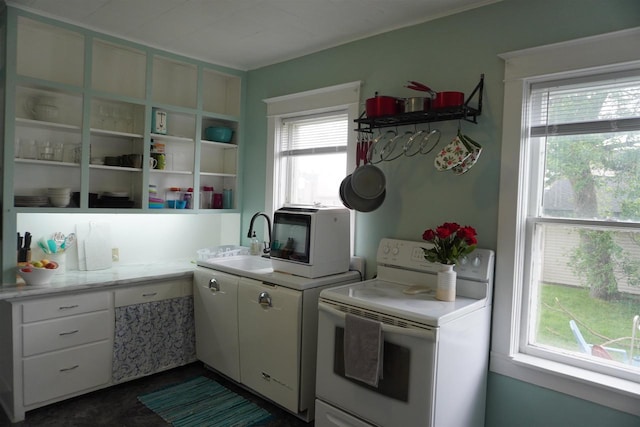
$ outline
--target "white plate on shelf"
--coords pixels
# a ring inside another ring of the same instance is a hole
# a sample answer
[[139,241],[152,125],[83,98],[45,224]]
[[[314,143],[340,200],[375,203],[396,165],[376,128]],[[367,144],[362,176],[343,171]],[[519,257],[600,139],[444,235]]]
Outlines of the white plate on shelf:
[[103,196],[112,197],[128,197],[130,193],[126,192],[103,192],[102,194]]

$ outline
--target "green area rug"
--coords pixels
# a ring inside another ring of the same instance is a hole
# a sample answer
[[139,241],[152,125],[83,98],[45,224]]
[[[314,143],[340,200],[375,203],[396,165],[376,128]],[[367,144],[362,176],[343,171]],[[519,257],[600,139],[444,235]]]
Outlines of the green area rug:
[[270,413],[239,395],[229,390],[215,381],[201,376],[188,381],[139,396],[137,399],[168,422],[177,427],[239,427],[265,425],[272,417]]

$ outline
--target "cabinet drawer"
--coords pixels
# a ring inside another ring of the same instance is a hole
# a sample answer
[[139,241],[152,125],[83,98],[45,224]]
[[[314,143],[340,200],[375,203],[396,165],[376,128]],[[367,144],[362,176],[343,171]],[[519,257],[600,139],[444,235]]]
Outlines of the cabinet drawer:
[[112,344],[109,340],[71,349],[29,358],[23,361],[24,405],[29,405],[106,384],[110,380]]
[[108,309],[110,305],[110,292],[83,293],[82,294],[61,296],[26,302],[22,303],[22,321],[25,323],[79,314]]
[[62,349],[110,338],[113,321],[109,311],[103,311],[62,318],[39,323],[33,323],[22,326],[23,336],[23,356],[29,356],[50,351]]
[[192,294],[192,278],[188,279],[144,285],[134,286],[127,288],[119,289],[115,291],[115,306],[118,307],[143,303],[175,298],[190,295]]

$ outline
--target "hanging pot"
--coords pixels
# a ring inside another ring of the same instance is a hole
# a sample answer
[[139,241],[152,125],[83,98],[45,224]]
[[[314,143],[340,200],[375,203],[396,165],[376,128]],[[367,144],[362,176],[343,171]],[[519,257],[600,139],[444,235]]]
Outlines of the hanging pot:
[[376,96],[366,100],[366,114],[368,118],[390,115],[394,115],[402,112],[402,104],[400,99],[389,96],[378,96],[376,91]]

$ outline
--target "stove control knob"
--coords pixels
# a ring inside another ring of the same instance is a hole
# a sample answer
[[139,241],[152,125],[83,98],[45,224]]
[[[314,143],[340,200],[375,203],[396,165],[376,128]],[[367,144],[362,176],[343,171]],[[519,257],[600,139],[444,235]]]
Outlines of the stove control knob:
[[481,260],[480,256],[476,255],[472,261],[472,265],[475,267],[477,267],[481,265]]
[[465,255],[461,257],[459,261],[461,265],[463,265],[467,264],[468,260],[467,256]]
[[392,249],[392,254],[394,255],[398,255],[399,251],[399,249],[397,246]]
[[383,248],[383,250],[384,254],[388,254],[390,250],[389,246],[387,245],[386,244]]

